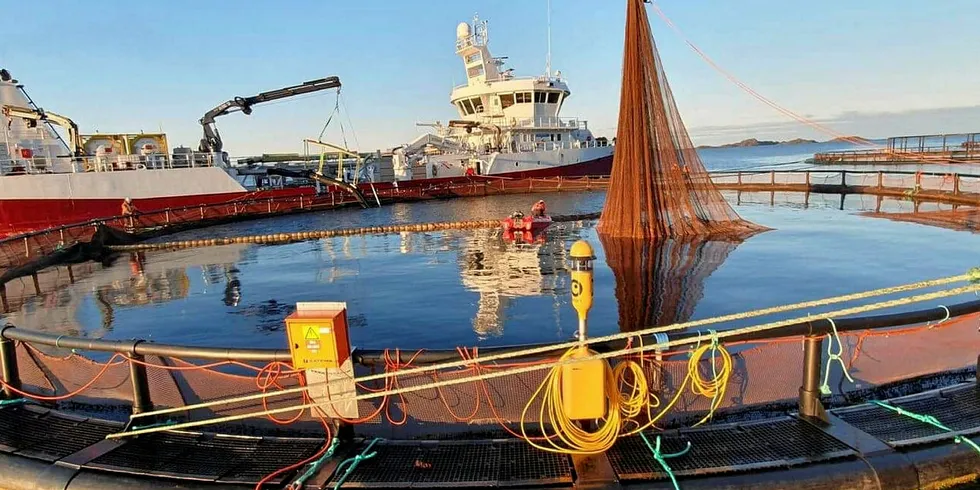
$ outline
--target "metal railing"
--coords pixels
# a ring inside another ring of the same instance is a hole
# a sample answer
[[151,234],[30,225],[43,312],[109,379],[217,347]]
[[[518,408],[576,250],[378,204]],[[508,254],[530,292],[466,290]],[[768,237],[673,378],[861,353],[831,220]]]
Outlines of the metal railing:
[[[144,359],[149,356],[168,358],[223,361],[260,362],[291,361],[289,349],[241,349],[213,347],[197,347],[158,343],[141,339],[125,340],[111,340],[73,337],[22,329],[8,325],[0,328],[0,374],[5,385],[2,396],[11,399],[20,397],[15,390],[22,390],[15,342],[84,351],[104,352],[120,354],[130,361],[130,379],[133,391],[133,413],[151,411],[153,407]],[[726,342],[753,342],[795,337],[804,337],[804,356],[801,368],[802,380],[798,403],[801,416],[827,420],[819,391],[824,339],[827,335],[856,331],[870,331],[938,321],[949,321],[961,316],[980,312],[980,299],[953,305],[930,308],[907,312],[839,319],[832,322],[823,318],[793,324],[777,330],[748,332],[727,337]],[[415,364],[424,365],[459,359],[458,350],[423,350],[414,359]],[[651,344],[691,340],[700,336],[701,332],[681,331],[649,336],[643,343]],[[351,354],[354,362],[367,367],[382,363],[387,350],[358,350]],[[487,355],[525,350],[554,344],[524,345],[482,348],[480,353]],[[628,348],[625,339],[592,345],[598,352],[609,352]],[[565,347],[556,347],[556,353]]]
[[117,155],[72,157],[62,156],[51,158],[43,156],[33,156],[28,159],[0,159],[0,175],[19,175],[61,173],[106,172],[136,170],[155,170],[206,167],[215,166],[212,154],[196,152],[191,153],[170,155],[162,154],[136,155]]

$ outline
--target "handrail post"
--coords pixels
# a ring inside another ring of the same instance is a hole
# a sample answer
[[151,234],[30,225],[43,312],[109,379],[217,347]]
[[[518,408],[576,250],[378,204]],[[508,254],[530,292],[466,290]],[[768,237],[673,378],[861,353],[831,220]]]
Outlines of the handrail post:
[[820,372],[822,356],[823,336],[805,336],[804,341],[804,357],[803,384],[799,391],[798,409],[801,416],[816,419],[826,423],[830,423],[820,398]]
[[883,176],[884,172],[882,171],[878,171],[877,182],[877,187],[880,191],[883,187]]
[[953,176],[953,193],[954,195],[958,195],[960,191],[960,176],[958,173],[954,173]]
[[20,389],[21,386],[17,364],[16,347],[14,341],[0,337],[0,376],[5,384],[2,394],[2,398],[11,399],[20,397],[13,389]]
[[131,381],[133,389],[133,404],[132,409],[134,414],[149,411],[153,409],[146,369],[144,356],[135,353],[131,353],[129,367]]
[[841,184],[842,188],[846,188],[847,186],[846,178],[847,172],[846,170],[842,170],[841,173]]

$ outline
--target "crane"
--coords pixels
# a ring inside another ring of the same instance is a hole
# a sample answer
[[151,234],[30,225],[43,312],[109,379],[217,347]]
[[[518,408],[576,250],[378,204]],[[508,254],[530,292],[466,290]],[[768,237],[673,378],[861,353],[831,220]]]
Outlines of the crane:
[[297,85],[261,93],[250,97],[236,97],[208,111],[199,121],[203,128],[204,136],[201,140],[199,150],[202,152],[217,153],[222,151],[223,144],[215,124],[215,118],[235,112],[241,112],[247,115],[251,114],[253,105],[334,88],[341,88],[341,83],[338,77],[332,76],[325,78],[309,81]]
[[2,111],[3,115],[10,118],[19,118],[27,121],[34,128],[39,121],[48,122],[61,126],[66,129],[69,140],[69,150],[74,158],[84,156],[85,151],[81,141],[77,124],[67,117],[56,114],[51,112],[47,112],[40,108],[35,109],[11,105],[2,105]]

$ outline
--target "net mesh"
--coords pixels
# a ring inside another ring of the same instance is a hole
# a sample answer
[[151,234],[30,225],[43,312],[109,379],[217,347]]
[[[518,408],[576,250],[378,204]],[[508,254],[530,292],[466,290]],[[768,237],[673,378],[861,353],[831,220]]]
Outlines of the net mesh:
[[655,45],[643,0],[630,0],[628,4],[623,74],[619,118],[612,174],[605,204],[598,228],[600,233],[611,236],[654,239],[685,236],[739,234],[755,227],[741,219],[714,186],[689,137],[675,103]]

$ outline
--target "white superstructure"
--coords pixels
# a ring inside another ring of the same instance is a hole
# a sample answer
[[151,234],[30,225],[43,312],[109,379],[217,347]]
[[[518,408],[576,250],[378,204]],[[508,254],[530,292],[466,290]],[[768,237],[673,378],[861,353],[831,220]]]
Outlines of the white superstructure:
[[530,172],[547,175],[561,175],[560,167],[592,163],[611,157],[612,149],[603,138],[595,138],[585,120],[560,117],[561,108],[572,93],[559,71],[536,77],[515,77],[512,69],[504,69],[505,58],[493,57],[489,49],[489,23],[475,18],[472,24],[462,23],[457,26],[455,49],[464,64],[467,83],[453,88],[450,99],[460,118],[447,124],[435,123],[436,134],[425,134],[394,152],[395,176],[399,180],[464,176],[469,168],[479,175],[497,175]]

